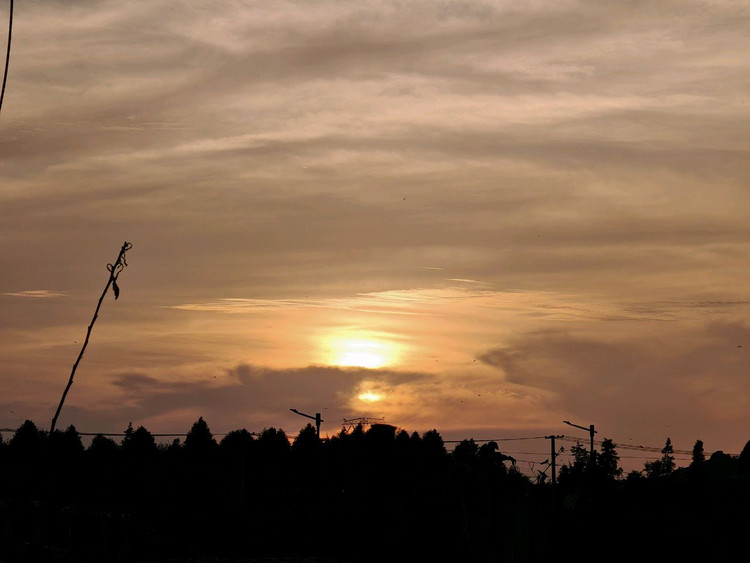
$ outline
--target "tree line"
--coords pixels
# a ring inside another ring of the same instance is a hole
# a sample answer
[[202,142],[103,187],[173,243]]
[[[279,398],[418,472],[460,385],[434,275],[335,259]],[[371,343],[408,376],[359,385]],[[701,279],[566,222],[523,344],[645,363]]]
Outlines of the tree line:
[[614,441],[605,439],[594,453],[578,443],[572,449],[573,459],[560,467],[557,482],[524,476],[494,442],[479,444],[468,438],[449,451],[437,429],[420,434],[382,424],[355,428],[321,440],[310,423],[291,440],[282,429],[266,428],[256,436],[241,428],[216,440],[204,418],[197,419],[183,440],[159,444],[146,428],[128,426],[120,443],[99,434],[85,447],[74,426],[48,433],[27,419],[0,449],[0,561],[196,561],[208,557],[247,561],[251,558],[302,558],[355,563],[376,561],[533,562],[572,553],[580,561],[614,561],[646,554],[719,560],[741,549],[750,526],[750,445],[737,457],[717,452],[706,459],[702,442],[696,441],[690,466],[677,469],[668,438],[660,458],[646,463],[643,470],[623,475]]

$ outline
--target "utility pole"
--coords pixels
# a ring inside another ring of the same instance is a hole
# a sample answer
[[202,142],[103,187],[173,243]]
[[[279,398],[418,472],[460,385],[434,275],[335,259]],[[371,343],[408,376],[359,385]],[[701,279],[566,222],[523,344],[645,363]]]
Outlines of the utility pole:
[[595,426],[592,423],[588,428],[580,425],[574,424],[568,421],[563,421],[563,423],[570,425],[570,426],[589,431],[590,435],[590,455],[589,464],[592,468],[595,462],[594,439],[594,434],[596,434]]
[[551,440],[550,460],[551,470],[551,484],[555,486],[556,480],[556,458],[558,454],[556,450],[555,443],[555,438],[563,438],[563,435],[550,435],[544,437]]
[[321,418],[321,413],[316,413],[315,416],[303,413],[296,409],[292,408],[289,410],[295,413],[295,414],[315,420],[316,426],[316,434],[319,439],[320,437],[320,426],[323,421]]

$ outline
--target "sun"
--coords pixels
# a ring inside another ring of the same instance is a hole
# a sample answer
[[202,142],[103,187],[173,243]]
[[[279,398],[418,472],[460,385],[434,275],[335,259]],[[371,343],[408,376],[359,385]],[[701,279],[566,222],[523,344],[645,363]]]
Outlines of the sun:
[[381,367],[386,364],[384,358],[376,353],[364,351],[353,350],[342,354],[336,361],[336,365],[348,367],[362,367],[372,369]]
[[383,395],[370,391],[365,391],[357,396],[358,399],[365,402],[373,403],[381,400]]
[[395,354],[393,347],[385,342],[373,339],[361,338],[337,337],[330,340],[330,349],[329,364],[344,367],[360,367],[370,369],[375,369],[387,366],[393,362]]

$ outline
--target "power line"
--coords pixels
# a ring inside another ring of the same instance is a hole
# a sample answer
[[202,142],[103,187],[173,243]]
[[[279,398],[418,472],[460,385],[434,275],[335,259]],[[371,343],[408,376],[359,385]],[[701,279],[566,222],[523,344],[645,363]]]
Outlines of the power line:
[[1,110],[5,92],[6,87],[9,64],[12,34],[13,12],[14,0],[10,0],[9,28],[8,29],[8,40],[7,44],[5,66],[3,80],[2,85],[2,89],[0,92],[0,110]]
[[[656,454],[639,456],[635,455],[619,455],[620,459],[652,459],[662,454],[663,447],[653,446],[645,446],[634,444],[622,443],[612,440],[616,450],[630,450],[646,454]],[[520,441],[545,440],[547,436],[528,436],[526,437],[479,439],[469,438],[462,440],[443,440],[444,444],[458,444],[468,440],[473,440],[475,444],[482,444],[492,442],[500,443],[505,442]],[[692,459],[692,451],[675,449],[672,453],[675,460],[686,461]],[[82,436],[94,436],[99,435],[111,437],[123,437],[127,434],[123,432],[112,433],[108,432],[77,432]],[[549,452],[539,452],[512,450],[504,450],[508,454],[535,455],[542,457],[548,456]],[[180,433],[150,433],[155,437],[185,437],[189,432]],[[558,435],[558,439],[571,443],[581,443],[581,438],[565,435]],[[0,428],[0,432],[15,432],[17,428]],[[560,456],[571,459],[573,455],[567,450]],[[229,432],[218,433],[212,432],[212,436],[226,436]],[[595,439],[595,445],[601,446],[604,441]],[[255,437],[261,434],[255,432],[248,432]],[[727,454],[736,457],[740,454],[732,453]],[[705,452],[708,457],[714,452]]]
[[518,441],[528,440],[545,439],[545,436],[534,436],[532,437],[503,438],[485,439],[480,439],[468,438],[464,440],[444,440],[444,443],[460,443],[466,440],[470,439],[477,443],[499,442]]
[[[107,437],[123,437],[128,434],[124,432],[109,433],[111,432],[83,432],[75,431],[80,436],[97,436],[99,435]],[[185,437],[190,432],[174,433],[153,433],[149,432],[150,435],[154,437]],[[0,432],[16,432],[17,429],[13,428],[0,428]],[[225,436],[229,434],[229,432],[217,433],[212,432],[212,436]],[[257,436],[260,433],[254,432],[247,432],[251,435]]]
[[[624,449],[661,454],[664,448],[655,446],[645,446],[633,444],[622,443],[612,440],[613,443],[616,449]],[[683,450],[673,449],[672,453],[684,455],[692,455],[692,450]],[[580,443],[582,439],[570,436],[563,436],[562,439],[566,441]],[[594,443],[601,446],[604,441],[595,440]]]
[[[99,435],[104,436],[114,436],[123,437],[127,435],[127,433],[119,432],[121,433],[108,433],[86,432],[78,432],[79,435],[84,436],[95,436]],[[154,437],[183,437],[187,436],[190,432],[185,432],[181,433],[149,433]],[[225,436],[230,433],[217,433],[211,432],[212,436]],[[261,434],[254,432],[248,432],[248,434],[256,436]],[[1,432],[4,429],[0,429]]]
[[[620,459],[654,459],[654,456],[619,456]],[[690,461],[693,459],[690,457],[673,456],[674,461]]]

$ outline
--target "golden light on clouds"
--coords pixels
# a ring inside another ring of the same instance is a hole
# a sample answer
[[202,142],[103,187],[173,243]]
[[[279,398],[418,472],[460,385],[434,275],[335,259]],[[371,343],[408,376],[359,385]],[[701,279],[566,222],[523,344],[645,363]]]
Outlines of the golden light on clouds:
[[373,403],[379,401],[383,398],[380,394],[370,391],[366,391],[358,395],[358,399],[362,401]]
[[374,378],[363,378],[354,389],[354,393],[350,396],[349,405],[353,412],[371,415],[375,412],[379,417],[391,411],[394,405],[394,401],[399,391],[398,386],[394,387],[392,383]]
[[329,352],[326,364],[343,367],[361,367],[371,369],[375,369],[393,365],[396,361],[398,356],[395,345],[382,340],[364,337],[352,337],[344,335],[330,337],[327,345]]

